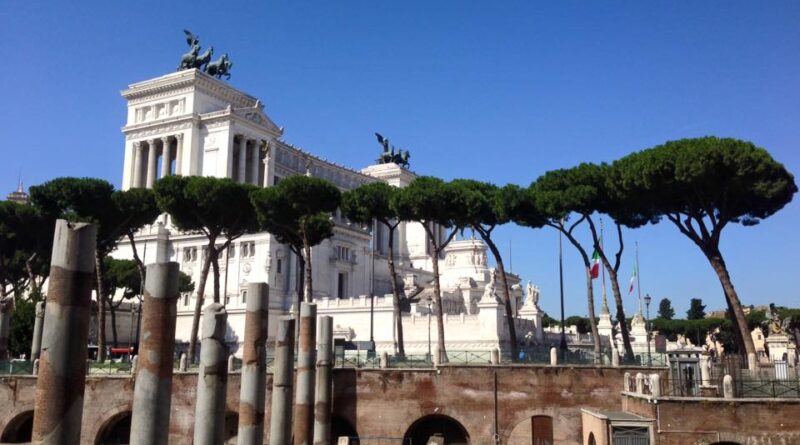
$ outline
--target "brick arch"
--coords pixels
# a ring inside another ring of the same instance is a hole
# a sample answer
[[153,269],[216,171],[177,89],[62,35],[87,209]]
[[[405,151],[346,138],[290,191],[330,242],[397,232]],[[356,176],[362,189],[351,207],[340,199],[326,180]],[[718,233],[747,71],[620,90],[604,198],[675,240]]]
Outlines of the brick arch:
[[562,423],[557,410],[551,407],[546,408],[539,408],[517,413],[513,426],[507,428],[500,433],[508,445],[530,445],[532,436],[532,431],[531,418],[537,416],[548,416],[552,418],[553,422],[554,436],[560,428],[569,427]]
[[[104,415],[97,418],[87,428],[82,431],[82,443],[89,443],[96,444],[100,437],[100,436],[111,423],[116,421],[126,414],[132,415],[132,403],[122,403],[104,411]],[[84,415],[84,426],[86,419]]]
[[[5,443],[26,443],[30,441],[32,430],[32,424],[34,412],[33,407],[31,406],[26,409],[19,409],[13,414],[0,430],[0,442]],[[29,429],[29,427],[31,431],[22,431]]]
[[738,433],[726,432],[720,432],[718,436],[712,439],[704,439],[697,442],[696,445],[745,445],[748,441],[748,437],[744,435]]
[[445,414],[436,413],[422,416],[418,418],[409,426],[404,435],[404,441],[409,440],[413,443],[420,443],[420,440],[414,441],[414,436],[427,435],[427,432],[436,430],[434,432],[444,431],[447,444],[469,444],[471,440],[470,435],[463,423],[455,418]]

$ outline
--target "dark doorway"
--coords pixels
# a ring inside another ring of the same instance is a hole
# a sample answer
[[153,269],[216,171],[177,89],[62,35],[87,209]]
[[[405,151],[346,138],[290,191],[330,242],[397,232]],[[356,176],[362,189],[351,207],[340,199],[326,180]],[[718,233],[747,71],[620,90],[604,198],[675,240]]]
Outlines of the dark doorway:
[[237,413],[233,412],[227,412],[225,418],[225,430],[224,437],[225,443],[236,443],[238,434],[238,429],[239,417]]
[[358,438],[358,434],[356,430],[349,421],[342,417],[334,415],[331,419],[331,443],[337,443],[338,437],[346,437],[351,438],[351,443],[359,443],[352,440]]
[[30,442],[32,437],[33,411],[25,411],[13,418],[7,425],[5,429],[0,436],[0,442],[7,443],[26,443]]
[[116,445],[127,444],[129,443],[131,427],[131,412],[126,411],[116,415],[106,422],[106,424],[101,428],[95,441],[95,445]]
[[469,435],[463,426],[457,421],[447,416],[441,415],[430,415],[419,419],[410,426],[404,437],[404,443],[410,442],[415,445],[426,445],[433,439],[437,444],[452,445],[456,445],[469,444]]

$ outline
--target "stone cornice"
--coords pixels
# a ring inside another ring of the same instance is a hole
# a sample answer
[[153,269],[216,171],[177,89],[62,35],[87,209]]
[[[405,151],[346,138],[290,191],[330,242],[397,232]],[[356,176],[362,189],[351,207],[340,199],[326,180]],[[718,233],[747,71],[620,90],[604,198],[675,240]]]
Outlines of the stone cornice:
[[166,119],[159,121],[122,127],[122,131],[125,135],[126,140],[137,139],[158,135],[164,135],[164,133],[173,133],[191,128],[194,125],[199,123],[196,115],[186,115],[181,117]]
[[236,107],[253,107],[257,102],[256,98],[241,92],[235,88],[196,69],[180,71],[129,85],[128,89],[121,91],[121,95],[128,100],[129,104],[134,104],[144,101],[190,91],[194,89],[223,100],[232,104]]

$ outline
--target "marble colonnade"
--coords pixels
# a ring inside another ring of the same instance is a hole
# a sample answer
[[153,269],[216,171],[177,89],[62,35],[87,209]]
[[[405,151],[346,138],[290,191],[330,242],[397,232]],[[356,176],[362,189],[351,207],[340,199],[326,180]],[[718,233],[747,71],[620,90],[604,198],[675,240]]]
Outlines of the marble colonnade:
[[[144,187],[151,188],[156,180],[181,171],[183,152],[183,134],[178,134],[174,136],[166,136],[159,138],[133,142],[134,165],[132,187]],[[160,173],[158,169],[159,157],[161,162]]]
[[230,177],[238,182],[247,183],[266,186],[268,184],[262,184],[264,180],[262,176],[264,161],[262,154],[265,141],[247,137],[244,135],[236,135],[234,138],[234,147],[233,166]]

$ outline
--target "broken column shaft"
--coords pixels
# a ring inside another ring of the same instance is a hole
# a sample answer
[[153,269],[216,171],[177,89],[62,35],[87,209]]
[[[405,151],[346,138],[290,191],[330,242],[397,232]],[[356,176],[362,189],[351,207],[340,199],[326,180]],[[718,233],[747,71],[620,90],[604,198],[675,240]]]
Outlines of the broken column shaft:
[[97,228],[93,225],[58,220],[55,229],[47,298],[45,322],[42,335],[40,360],[35,397],[35,411],[32,430],[32,443],[47,445],[74,445],[80,442],[87,360],[87,349],[89,325],[91,314],[91,298],[94,281],[94,266]]
[[292,389],[294,376],[295,320],[291,318],[285,318],[280,320],[277,333],[273,375],[273,387],[272,391],[269,445],[290,445],[291,441],[292,413]]
[[42,333],[44,325],[45,301],[41,301],[36,303],[35,314],[35,318],[31,350],[31,361],[34,361],[40,357]]
[[314,445],[331,445],[331,419],[332,397],[332,345],[333,341],[332,334],[333,321],[331,316],[321,316],[319,320],[319,330],[316,385],[316,392],[314,412]]
[[244,340],[243,345],[243,359],[241,373],[241,386],[239,411],[238,445],[263,445],[266,372],[266,344],[268,333],[268,322],[269,288],[267,284],[263,283],[249,283],[247,293]]
[[314,401],[316,341],[316,305],[312,303],[302,303],[300,313],[300,329],[296,378],[297,383],[294,413],[294,424],[293,429],[294,445],[311,445],[313,438],[314,414]]
[[179,297],[178,284],[179,266],[177,262],[151,264],[147,266],[141,325],[141,343],[136,365],[130,443],[145,445],[167,445],[169,436],[169,426],[176,324],[177,302]]
[[216,303],[212,303],[203,310],[203,317],[201,329],[201,343],[200,364],[197,382],[197,388],[194,435],[193,445],[222,445],[224,440],[225,426],[225,411],[227,376],[227,364],[228,350],[225,343],[225,334],[227,326],[227,313],[223,305]]

